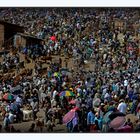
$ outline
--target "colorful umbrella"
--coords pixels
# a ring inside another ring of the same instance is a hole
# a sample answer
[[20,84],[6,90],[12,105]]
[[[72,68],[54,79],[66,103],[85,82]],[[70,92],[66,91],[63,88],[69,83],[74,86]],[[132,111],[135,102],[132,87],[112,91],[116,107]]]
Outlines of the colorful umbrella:
[[118,129],[117,128],[117,132],[126,132],[124,133],[129,132],[133,132],[133,130],[131,126],[127,125],[122,127]]
[[68,103],[71,104],[76,104],[76,101],[74,100],[72,100]]
[[104,123],[108,123],[110,120],[109,115],[114,111],[110,111],[106,113],[103,118]]
[[75,95],[72,91],[68,91],[67,89],[67,91],[63,91],[58,95],[61,96],[67,96],[67,97],[71,96],[75,96]]
[[55,72],[53,75],[53,76],[60,77],[62,75],[58,72]]
[[110,120],[112,120],[116,118],[117,117],[124,116],[126,115],[121,112],[112,112],[109,116]]
[[74,111],[70,111],[66,114],[65,115],[63,118],[63,123],[66,124],[70,122],[75,116],[76,112]]
[[75,112],[79,110],[81,110],[77,107],[75,107],[72,109],[70,110]]
[[123,127],[126,122],[126,120],[124,116],[120,116],[122,117],[117,117],[110,122],[109,126],[114,129],[119,129],[117,128]]
[[134,123],[138,120],[137,116],[136,116],[133,114],[129,114],[125,116],[126,120],[130,119],[131,122]]
[[13,100],[14,98],[14,96],[12,94],[6,93],[3,97],[4,100]]

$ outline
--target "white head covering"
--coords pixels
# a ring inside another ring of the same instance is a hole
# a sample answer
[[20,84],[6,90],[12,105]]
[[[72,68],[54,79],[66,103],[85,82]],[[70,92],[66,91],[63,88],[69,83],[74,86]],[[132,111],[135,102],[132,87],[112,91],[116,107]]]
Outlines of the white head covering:
[[127,86],[128,84],[128,80],[124,80],[124,86]]

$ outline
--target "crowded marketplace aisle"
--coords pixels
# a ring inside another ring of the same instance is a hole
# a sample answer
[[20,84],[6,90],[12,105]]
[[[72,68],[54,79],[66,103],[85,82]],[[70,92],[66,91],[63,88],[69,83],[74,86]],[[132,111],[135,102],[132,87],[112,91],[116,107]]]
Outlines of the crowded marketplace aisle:
[[0,19],[6,22],[24,27],[24,37],[36,38],[41,41],[35,44],[35,42],[29,43],[29,38],[24,46],[21,42],[18,47],[14,38],[12,43],[5,43],[6,41],[1,45],[0,70],[0,100],[1,132],[66,132],[70,133],[83,132],[91,133],[104,132],[140,132],[140,125],[139,121],[140,117],[140,59],[139,54],[140,40],[140,14],[139,9],[105,8],[100,9],[90,8],[71,8],[67,9],[53,8],[0,8]]

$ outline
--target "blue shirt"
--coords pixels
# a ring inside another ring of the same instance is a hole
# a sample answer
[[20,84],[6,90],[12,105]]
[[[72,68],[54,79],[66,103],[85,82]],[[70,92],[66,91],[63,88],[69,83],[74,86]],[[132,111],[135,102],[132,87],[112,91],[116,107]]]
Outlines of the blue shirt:
[[95,115],[90,111],[87,116],[87,124],[94,124],[95,120]]
[[102,129],[103,119],[102,117],[101,117],[97,119],[97,117],[94,119],[98,121],[99,128]]

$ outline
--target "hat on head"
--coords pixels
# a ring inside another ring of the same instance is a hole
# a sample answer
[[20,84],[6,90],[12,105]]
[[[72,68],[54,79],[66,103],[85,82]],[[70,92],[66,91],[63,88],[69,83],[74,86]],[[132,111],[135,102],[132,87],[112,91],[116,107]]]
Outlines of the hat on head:
[[105,98],[104,103],[108,103],[108,100],[106,99]]
[[5,86],[3,89],[3,92],[7,92],[7,90]]
[[102,103],[101,102],[101,106],[104,106],[106,104]]
[[73,91],[73,88],[68,88],[72,91]]
[[119,102],[124,102],[124,99],[120,99]]

